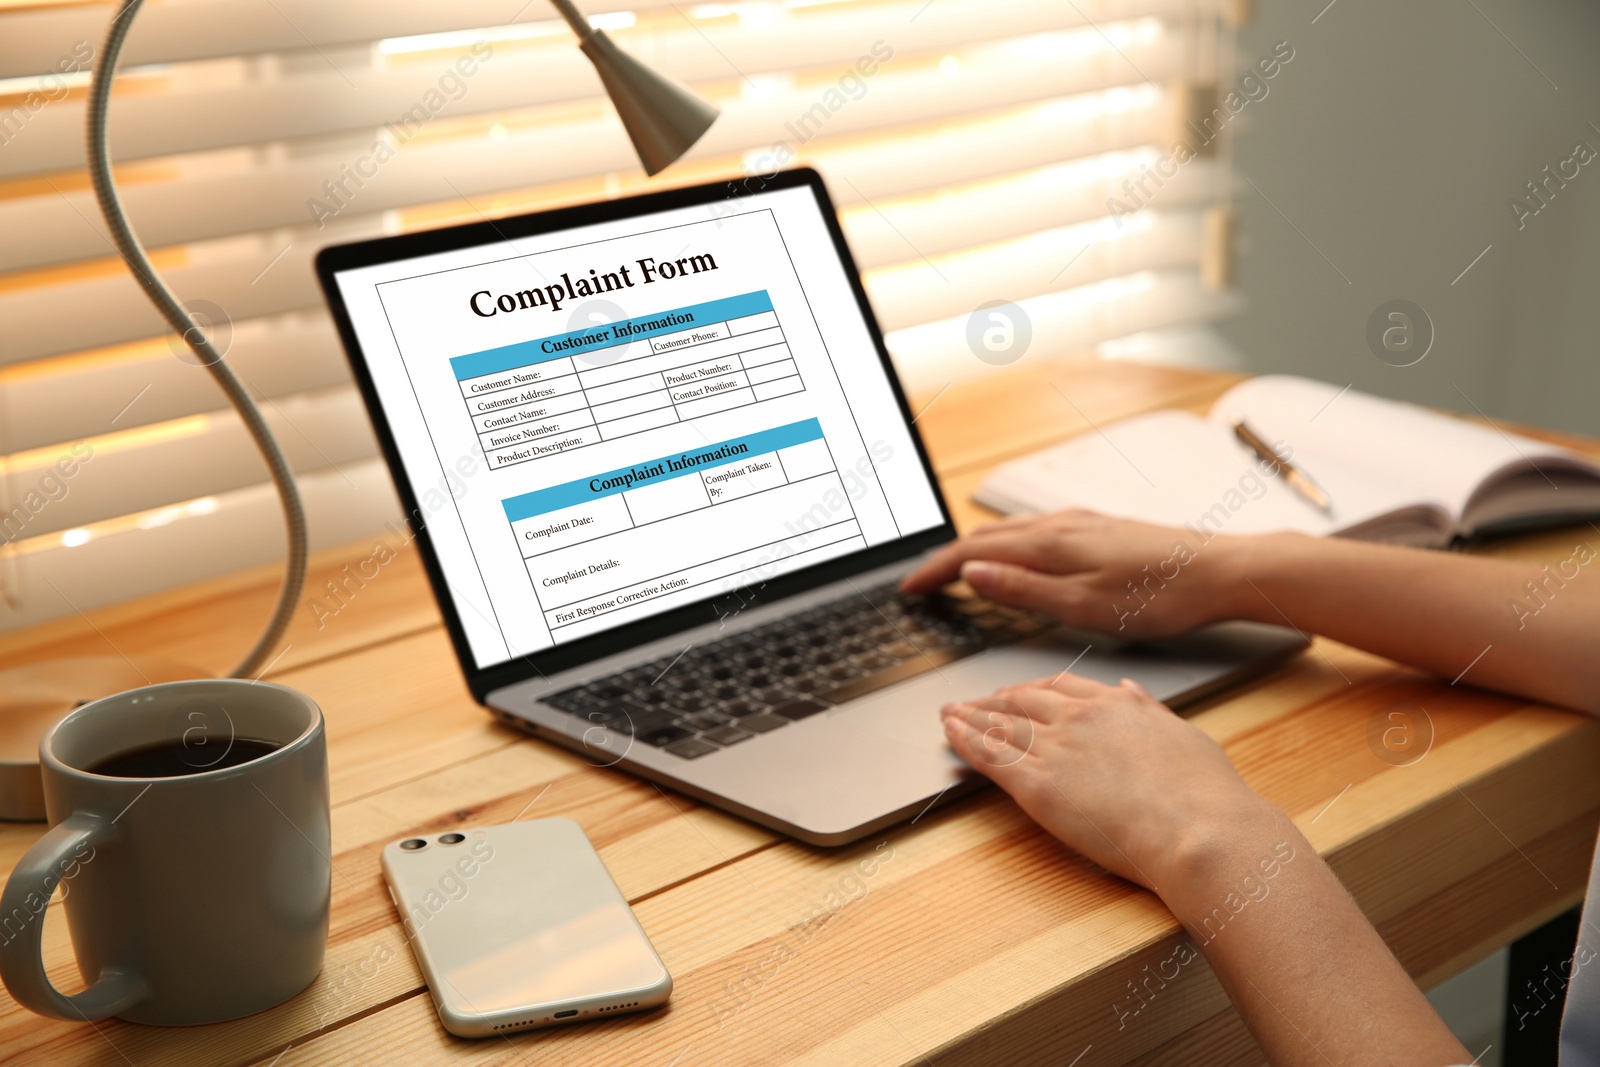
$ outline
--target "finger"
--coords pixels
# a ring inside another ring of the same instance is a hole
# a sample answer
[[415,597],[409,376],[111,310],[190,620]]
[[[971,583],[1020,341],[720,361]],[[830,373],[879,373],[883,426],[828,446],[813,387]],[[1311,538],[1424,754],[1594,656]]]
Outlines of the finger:
[[900,589],[905,592],[915,594],[932,592],[953,580],[953,576],[946,576],[946,568],[931,558],[901,578]]
[[983,536],[1002,532],[1013,531],[1037,525],[1047,520],[1049,516],[1037,514],[1019,514],[984,524],[972,532],[971,537]]
[[958,758],[978,772],[995,781],[999,780],[986,763],[976,758],[973,750],[976,737],[969,729],[964,716],[957,711],[958,705],[947,705],[941,712],[941,720],[948,745]]
[[1053,530],[1080,529],[1087,525],[1102,521],[1105,516],[1088,509],[1072,507],[1053,512],[1020,514],[985,524],[974,531],[973,536],[1016,529],[1032,525],[1047,526]]
[[960,562],[965,559],[976,539],[970,536],[961,538],[937,549],[931,553],[926,561],[907,577],[908,582],[915,577],[922,584],[930,587],[944,584],[954,579],[955,574],[959,569]]
[[995,560],[1042,570],[1053,570],[1046,538],[1042,530],[1026,528],[985,536],[971,535],[945,546],[933,553],[928,560],[902,580],[902,588],[909,592],[928,592],[952,581],[959,575],[963,563],[973,559]]
[[1000,701],[991,701],[946,705],[941,711],[946,736],[953,750],[969,765],[1005,788],[1014,775],[1014,769],[1031,749],[1035,725],[1026,715],[1015,714]]
[[974,702],[981,708],[991,708],[1016,717],[1024,716],[1038,723],[1051,724],[1061,717],[1067,706],[1075,698],[1043,686],[1021,684],[1003,687],[986,700]]
[[1135,694],[1143,698],[1154,701],[1156,698],[1140,683],[1134,679],[1125,677],[1121,679],[1121,686],[1129,690]]
[[946,738],[953,752],[967,765],[1008,791],[1014,786],[1018,763],[1026,754],[1025,750],[1009,745],[1003,734],[992,729],[981,728],[982,724],[971,722],[963,715],[945,716],[943,722]]
[[971,542],[964,538],[933,552],[929,558],[901,579],[900,586],[903,591],[915,594],[932,592],[955,580]]
[[1105,694],[1115,688],[1095,680],[1063,670],[1055,674],[1019,683],[1019,687],[1048,690],[1068,696],[1083,699],[1091,699]]
[[980,596],[1009,607],[1049,614],[1062,619],[1078,600],[1077,583],[1072,577],[1041,572],[1029,566],[986,558],[965,561],[959,575]]

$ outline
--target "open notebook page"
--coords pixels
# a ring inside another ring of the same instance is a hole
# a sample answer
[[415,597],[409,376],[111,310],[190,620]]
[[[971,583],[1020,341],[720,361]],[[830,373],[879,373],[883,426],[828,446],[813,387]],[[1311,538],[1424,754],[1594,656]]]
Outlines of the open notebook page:
[[[1217,401],[1209,417],[1223,427],[1242,417],[1268,441],[1286,441],[1293,448],[1292,461],[1325,487],[1334,503],[1337,525],[1348,528],[1358,518],[1360,494],[1352,496],[1328,481],[1338,470],[1382,487],[1391,500],[1437,508],[1450,516],[1449,529],[1455,529],[1473,497],[1487,482],[1528,468],[1529,460],[1551,468],[1582,465],[1570,451],[1523,436],[1502,432],[1410,404],[1375,397],[1322,382],[1287,376],[1263,376],[1240,383]],[[1556,492],[1540,475],[1537,482]]]
[[[1333,463],[1324,463],[1318,474],[1325,488],[1344,504],[1331,521],[1278,478],[1263,474],[1252,452],[1236,440],[1231,429],[1183,412],[1154,412],[1087,432],[1065,443],[1003,466],[979,489],[977,500],[1005,512],[1044,512],[1073,506],[1164,525],[1188,525],[1205,534],[1295,530],[1320,535],[1336,532],[1351,523],[1402,509],[1414,499],[1397,498],[1391,489]],[[1443,537],[1444,516],[1428,515],[1413,519],[1418,528],[1409,539],[1438,541]]]

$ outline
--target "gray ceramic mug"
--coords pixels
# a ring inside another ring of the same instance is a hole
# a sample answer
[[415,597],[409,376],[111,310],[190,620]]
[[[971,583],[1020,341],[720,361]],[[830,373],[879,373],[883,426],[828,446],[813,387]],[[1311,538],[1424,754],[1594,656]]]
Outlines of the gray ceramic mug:
[[[331,834],[325,734],[321,711],[310,698],[288,687],[233,678],[158,684],[94,701],[69,713],[42,739],[40,760],[50,829],[17,864],[0,896],[0,978],[19,1004],[42,1015],[69,1020],[93,1020],[112,1016],[150,1024],[201,1024],[240,1017],[276,1005],[306,988],[321,968],[327,939],[331,886]],[[45,903],[61,887],[71,938],[86,990],[74,995],[60,994],[46,977],[39,944]],[[111,757],[161,743],[181,745],[185,773],[169,777],[115,777],[90,771]],[[238,738],[276,745],[274,750],[236,766],[227,766]]]

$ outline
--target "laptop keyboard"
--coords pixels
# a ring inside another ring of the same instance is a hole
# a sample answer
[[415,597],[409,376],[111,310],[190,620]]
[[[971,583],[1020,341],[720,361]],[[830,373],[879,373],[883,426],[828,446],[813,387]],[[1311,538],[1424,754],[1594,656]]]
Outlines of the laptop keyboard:
[[667,657],[540,698],[544,703],[684,759],[695,759],[743,742],[994,645],[1030,636],[1054,624],[1048,619],[1002,607],[976,597],[907,596],[889,582],[800,612],[736,635],[693,646],[676,657]]

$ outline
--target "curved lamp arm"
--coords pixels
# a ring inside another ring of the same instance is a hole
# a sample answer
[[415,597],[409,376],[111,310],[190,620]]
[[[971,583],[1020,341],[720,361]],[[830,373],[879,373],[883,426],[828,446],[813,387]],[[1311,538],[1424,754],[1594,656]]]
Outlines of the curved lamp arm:
[[[283,508],[288,541],[285,575],[274,614],[256,644],[230,674],[237,677],[249,676],[261,669],[285,632],[304,584],[308,550],[305,512],[288,463],[247,390],[155,271],[125,215],[112,176],[107,139],[107,108],[116,65],[127,34],[143,0],[123,0],[107,31],[91,87],[86,127],[88,164],[98,203],[118,251],[161,314],[208,369],[244,423],[268,467]],[[616,46],[604,32],[593,29],[570,0],[550,0],[578,37],[580,47],[594,64],[645,167],[652,176],[677,159],[703,135],[719,114],[717,109],[681,85],[647,68]]]
[[230,674],[235,677],[248,677],[261,670],[287,628],[304,584],[309,549],[305,513],[290,467],[259,410],[236,375],[158,275],[125,216],[112,175],[107,140],[107,110],[117,62],[127,34],[143,0],[123,0],[107,31],[92,81],[86,123],[87,159],[96,197],[115,246],[153,304],[205,366],[241,418],[266,463],[282,504],[288,544],[284,579],[273,615],[256,643]]

